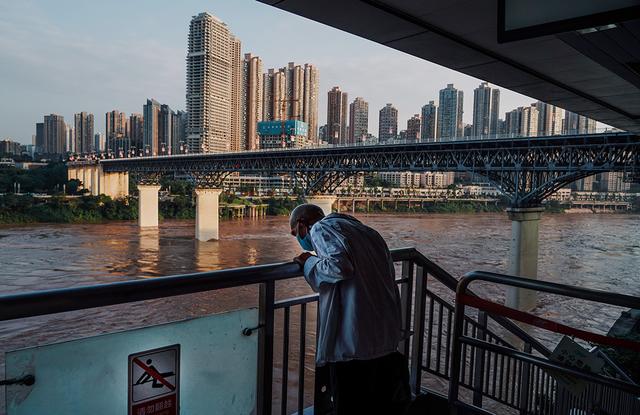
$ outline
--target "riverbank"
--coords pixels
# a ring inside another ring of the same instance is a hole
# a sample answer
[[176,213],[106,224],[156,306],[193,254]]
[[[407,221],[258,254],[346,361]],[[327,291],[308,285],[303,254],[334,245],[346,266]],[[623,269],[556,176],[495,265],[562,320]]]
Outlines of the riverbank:
[[[102,223],[115,220],[119,221],[126,220],[133,221],[138,219],[138,201],[135,197],[113,200],[106,196],[85,196],[70,198],[55,196],[46,199],[25,195],[5,194],[0,197],[0,224],[61,223]],[[462,202],[453,200],[424,203],[410,206],[403,204],[382,209],[379,205],[372,206],[369,210],[362,206],[357,206],[355,211],[342,209],[344,213],[364,214],[368,213],[383,214],[466,214],[503,212],[506,207],[502,204],[467,201]],[[230,194],[221,194],[221,203],[233,205],[246,205],[267,204],[266,214],[270,216],[287,216],[296,205],[302,203],[302,199],[276,198],[254,198],[250,200],[239,198]],[[195,219],[195,208],[193,199],[186,195],[171,195],[159,199],[159,219]],[[548,205],[545,213],[565,213],[565,210],[556,205]],[[229,219],[232,211],[221,208],[221,219]]]
[[415,213],[419,214],[432,213],[450,214],[461,213],[492,213],[504,211],[505,207],[495,203],[490,203],[467,201],[462,202],[453,200],[448,201],[434,202],[431,201],[423,203],[417,202],[413,205],[401,204],[397,206],[381,208],[379,204],[372,205],[369,209],[360,205],[355,207],[355,212],[351,209],[341,209],[341,212],[348,213],[367,213],[394,214]]
[[[138,199],[133,197],[115,200],[103,195],[99,196],[85,196],[70,198],[55,196],[46,199],[25,195],[8,194],[0,196],[0,224],[62,223],[102,223],[110,221],[138,220]],[[159,199],[159,219],[195,219],[195,206],[191,197],[183,195],[173,195]],[[287,215],[300,201],[296,200],[268,198],[260,202],[268,204],[267,214],[273,216]],[[221,197],[221,203],[252,205],[253,203],[224,193]],[[229,210],[221,209],[221,219],[228,219],[231,215]]]

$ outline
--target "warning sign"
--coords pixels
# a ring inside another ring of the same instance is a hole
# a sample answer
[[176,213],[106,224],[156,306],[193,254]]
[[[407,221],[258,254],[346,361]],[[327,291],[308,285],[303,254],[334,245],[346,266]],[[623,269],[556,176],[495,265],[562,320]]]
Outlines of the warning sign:
[[179,371],[180,345],[174,345],[152,350],[129,355],[129,415],[176,415],[180,412],[178,408],[179,398]]

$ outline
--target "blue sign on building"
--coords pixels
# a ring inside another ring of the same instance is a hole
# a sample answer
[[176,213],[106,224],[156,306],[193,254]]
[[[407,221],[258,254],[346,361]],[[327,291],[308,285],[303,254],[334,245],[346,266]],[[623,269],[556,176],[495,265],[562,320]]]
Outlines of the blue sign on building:
[[[257,123],[258,134],[262,136],[279,136],[283,134],[282,128],[283,126],[283,121],[262,121]],[[304,122],[296,120],[286,120],[284,123],[284,134],[292,136],[301,136],[308,137],[308,124]]]

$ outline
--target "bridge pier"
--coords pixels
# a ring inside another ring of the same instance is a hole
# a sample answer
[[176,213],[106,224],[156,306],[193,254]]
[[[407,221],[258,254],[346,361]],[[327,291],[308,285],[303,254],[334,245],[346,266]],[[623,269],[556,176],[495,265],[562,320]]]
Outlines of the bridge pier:
[[96,165],[91,167],[91,171],[90,178],[91,176],[90,185],[91,186],[90,191],[92,196],[98,196],[99,194],[98,181],[99,172],[98,174],[98,166]]
[[323,211],[326,216],[333,212],[333,205],[337,198],[336,196],[330,195],[315,195],[306,197],[306,202],[312,204],[319,206]]
[[[511,275],[535,279],[537,278],[538,249],[539,241],[539,223],[544,209],[541,207],[531,207],[529,208],[509,208],[507,211],[509,218],[512,222],[512,231],[508,273]],[[506,306],[527,311],[535,308],[537,295],[534,291],[512,287],[508,287],[507,291]]]
[[203,242],[219,239],[219,199],[222,189],[206,188],[195,188],[196,200],[196,239]]
[[139,198],[139,202],[138,223],[140,228],[158,227],[158,207],[159,203],[158,198],[158,193],[161,186],[157,185],[146,185],[138,184]]

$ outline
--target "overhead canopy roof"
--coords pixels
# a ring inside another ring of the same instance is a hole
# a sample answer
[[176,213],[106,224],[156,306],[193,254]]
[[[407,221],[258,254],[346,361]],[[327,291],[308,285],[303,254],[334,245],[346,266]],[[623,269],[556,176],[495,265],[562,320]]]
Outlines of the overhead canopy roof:
[[[551,25],[554,33],[506,43],[498,43],[499,14],[498,10],[501,0],[258,0],[274,6],[362,37],[557,106],[589,117],[618,128],[640,133],[640,23],[637,6],[622,14],[608,14],[615,27],[575,31],[576,26],[566,22]],[[541,7],[553,8],[558,0],[539,0],[532,2]],[[631,0],[622,3],[640,4]]]

